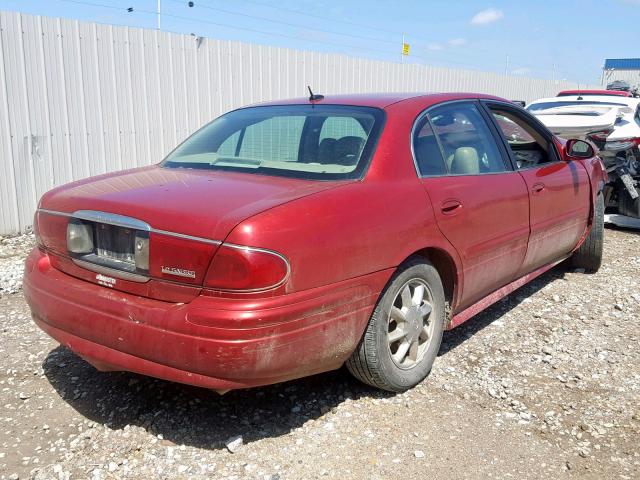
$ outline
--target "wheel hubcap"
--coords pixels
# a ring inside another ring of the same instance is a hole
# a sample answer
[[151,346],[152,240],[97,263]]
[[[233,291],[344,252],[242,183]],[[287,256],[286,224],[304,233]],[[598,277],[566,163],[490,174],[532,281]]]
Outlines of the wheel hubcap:
[[420,279],[413,279],[404,284],[400,289],[395,298],[389,314],[388,327],[388,344],[392,359],[397,366],[405,369],[412,368],[420,362],[428,349],[433,333],[433,327],[434,323],[431,319],[432,307],[432,300],[431,293],[426,283]]

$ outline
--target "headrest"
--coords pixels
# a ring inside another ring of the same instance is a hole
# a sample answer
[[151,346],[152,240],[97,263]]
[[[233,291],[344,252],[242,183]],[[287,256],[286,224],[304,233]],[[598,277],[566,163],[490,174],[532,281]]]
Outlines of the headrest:
[[337,140],[335,150],[336,162],[345,165],[355,165],[359,158],[365,140],[356,136],[346,136]]

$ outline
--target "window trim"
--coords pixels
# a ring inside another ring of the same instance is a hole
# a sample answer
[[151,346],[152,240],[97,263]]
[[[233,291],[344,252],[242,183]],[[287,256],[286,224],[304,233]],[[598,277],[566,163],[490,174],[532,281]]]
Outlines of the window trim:
[[[492,118],[487,118],[487,112],[478,98],[468,98],[470,99],[448,100],[433,104],[421,111],[414,119],[410,133],[410,148],[416,174],[419,179],[428,178],[456,177],[465,176],[475,176],[493,175],[509,173],[516,171],[510,155],[504,146],[501,133],[497,130]],[[500,172],[490,172],[474,174],[461,174],[449,173],[440,139],[433,127],[428,113],[433,109],[458,103],[462,103],[475,105],[480,115],[483,119],[500,154],[505,168],[505,170]],[[431,127],[439,147],[444,165],[447,172],[441,175],[422,175],[419,169],[415,151],[414,138],[418,124],[425,118],[426,117]]]
[[[502,144],[505,149],[515,171],[528,171],[534,169],[541,168],[563,162],[562,158],[558,151],[554,140],[555,136],[546,126],[532,114],[525,110],[507,102],[500,101],[491,99],[487,100],[482,99],[480,102],[498,133]],[[491,106],[507,111],[526,122],[547,141],[550,155],[554,155],[554,159],[548,162],[531,166],[524,168],[517,168],[517,160],[510,147],[507,140],[493,115]]]

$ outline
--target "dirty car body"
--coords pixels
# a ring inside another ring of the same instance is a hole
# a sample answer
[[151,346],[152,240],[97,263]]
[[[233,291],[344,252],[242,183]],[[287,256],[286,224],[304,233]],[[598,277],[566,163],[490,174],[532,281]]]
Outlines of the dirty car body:
[[[608,94],[596,95],[577,93],[549,99],[540,99],[532,103],[526,108],[540,119],[552,132],[565,138],[579,138],[591,140],[599,148],[599,154],[606,166],[610,181],[605,191],[605,204],[611,211],[635,218],[640,218],[640,98]],[[613,92],[625,94],[628,92]]]
[[[239,109],[221,117],[194,134],[160,164],[86,179],[56,188],[42,197],[34,221],[39,243],[26,261],[24,291],[35,321],[44,331],[101,370],[125,370],[222,391],[274,383],[341,367],[362,345],[363,335],[400,270],[432,269],[447,306],[435,329],[454,327],[576,252],[593,227],[594,204],[607,176],[593,150],[580,158],[570,155],[565,144],[519,107],[496,97],[466,94],[332,96],[319,100],[298,99]],[[420,358],[414,346],[429,334],[407,328],[431,311],[425,293],[440,291],[417,273],[417,280],[408,280],[389,316],[389,333],[403,338],[389,341],[390,356],[399,357],[410,335],[412,343],[397,364],[401,374]],[[397,390],[417,383],[413,380],[392,387]],[[404,332],[393,312],[406,320]],[[412,291],[414,303],[404,293]]]

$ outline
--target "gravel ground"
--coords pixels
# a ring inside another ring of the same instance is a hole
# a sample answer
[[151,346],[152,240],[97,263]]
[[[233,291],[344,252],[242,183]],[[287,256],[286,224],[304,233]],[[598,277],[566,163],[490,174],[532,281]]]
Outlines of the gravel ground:
[[32,322],[19,289],[22,259],[34,239],[30,236],[0,239],[0,406],[0,478],[103,478],[249,478],[274,480],[320,478],[538,478],[640,479],[640,280],[640,235],[629,231],[606,230],[605,264],[598,274],[589,275],[557,268],[526,286],[456,330],[447,333],[431,376],[422,384],[405,394],[391,395],[360,385],[343,370],[269,387],[233,392],[221,397],[212,392],[126,373],[101,373],[39,331]]

